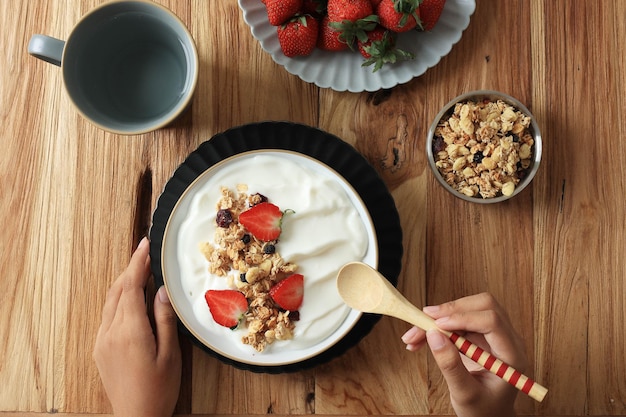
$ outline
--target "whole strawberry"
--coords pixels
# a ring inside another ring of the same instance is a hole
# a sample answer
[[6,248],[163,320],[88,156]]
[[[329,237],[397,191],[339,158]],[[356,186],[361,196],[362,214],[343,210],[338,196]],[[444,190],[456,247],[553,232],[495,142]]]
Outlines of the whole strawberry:
[[289,57],[304,56],[311,54],[315,48],[318,36],[319,25],[316,19],[309,15],[305,15],[296,17],[279,26],[277,30],[279,43],[285,56]]
[[265,0],[265,3],[268,15],[268,19],[271,25],[278,26],[284,23],[288,20],[292,18],[303,9],[303,0]]
[[331,22],[342,22],[346,20],[353,22],[366,17],[372,15],[374,11],[370,0],[328,0],[327,7],[327,13]]
[[371,30],[378,24],[378,16],[375,15],[370,0],[328,0],[327,8],[329,21],[329,26],[340,33],[339,39],[351,48],[353,48],[357,39],[366,39],[366,32]]
[[378,24],[378,16],[374,15],[370,15],[368,16],[357,20],[353,22],[348,20],[344,20],[341,22],[334,22],[330,21],[328,25],[334,30],[339,33],[338,39],[342,42],[346,44],[353,50],[354,45],[357,40],[361,40],[363,41],[367,39],[367,33],[375,28]]
[[445,5],[445,0],[423,0],[419,7],[419,13],[422,25],[422,30],[427,31],[432,30],[435,25],[438,21]]
[[367,66],[374,65],[373,72],[378,71],[384,64],[389,63],[393,64],[399,60],[413,59],[415,55],[397,48],[396,43],[397,34],[383,27],[379,26],[368,33],[368,39],[364,41],[359,40],[358,45],[359,52],[366,59],[361,66]]
[[370,59],[377,50],[388,50],[395,46],[395,38],[390,31],[380,26],[367,33],[367,39],[363,41],[358,41],[358,50],[365,59]]
[[376,9],[380,24],[384,27],[395,32],[405,32],[416,28],[420,20],[419,0],[382,0]]
[[326,14],[320,23],[318,36],[317,47],[323,50],[332,51],[342,51],[348,48],[348,44],[340,39],[339,40],[340,32],[336,30],[329,26],[330,20]]

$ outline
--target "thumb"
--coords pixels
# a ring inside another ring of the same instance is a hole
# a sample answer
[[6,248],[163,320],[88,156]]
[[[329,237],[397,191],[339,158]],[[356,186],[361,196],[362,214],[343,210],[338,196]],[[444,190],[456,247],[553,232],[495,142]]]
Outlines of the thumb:
[[161,286],[157,292],[154,303],[154,317],[156,328],[157,353],[159,357],[171,357],[179,354],[180,348],[178,343],[177,316],[171,304],[167,293],[164,286]]
[[435,360],[443,375],[447,383],[450,393],[467,391],[475,382],[469,371],[465,368],[457,348],[445,335],[436,329],[433,329],[426,332],[427,342],[431,350]]

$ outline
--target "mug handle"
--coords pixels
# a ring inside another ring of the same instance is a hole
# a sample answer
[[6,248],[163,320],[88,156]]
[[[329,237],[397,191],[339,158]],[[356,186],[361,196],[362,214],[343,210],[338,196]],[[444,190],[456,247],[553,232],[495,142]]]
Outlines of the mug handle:
[[65,41],[44,35],[36,34],[31,37],[28,46],[28,53],[35,57],[52,64],[59,66],[61,66],[61,61],[65,44]]

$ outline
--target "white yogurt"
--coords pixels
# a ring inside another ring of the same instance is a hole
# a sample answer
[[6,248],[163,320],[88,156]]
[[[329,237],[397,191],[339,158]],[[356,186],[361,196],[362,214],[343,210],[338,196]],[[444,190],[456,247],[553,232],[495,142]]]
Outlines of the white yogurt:
[[296,322],[293,340],[277,341],[267,346],[263,354],[284,349],[304,349],[318,344],[338,329],[350,311],[336,290],[336,275],[341,266],[352,261],[360,261],[365,258],[369,243],[367,224],[342,185],[326,168],[317,163],[299,163],[296,159],[270,153],[237,158],[221,167],[195,191],[185,218],[181,223],[177,239],[177,254],[182,288],[193,308],[193,313],[199,323],[212,333],[231,340],[233,346],[245,351],[257,352],[240,340],[247,332],[246,326],[234,331],[216,324],[212,318],[204,298],[206,290],[227,288],[228,279],[208,273],[208,263],[197,247],[200,242],[212,242],[216,228],[216,205],[221,197],[221,186],[236,190],[237,184],[247,184],[248,194],[261,193],[283,211],[290,209],[294,211],[283,218],[282,231],[276,249],[285,260],[299,265],[298,272],[304,275],[304,298],[300,311],[300,320]]

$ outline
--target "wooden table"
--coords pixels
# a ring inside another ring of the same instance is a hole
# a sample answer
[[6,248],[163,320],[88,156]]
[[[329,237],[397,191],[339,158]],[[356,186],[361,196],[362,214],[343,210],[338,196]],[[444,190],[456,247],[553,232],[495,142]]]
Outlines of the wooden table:
[[[0,4],[2,66],[0,85],[0,210],[2,221],[0,245],[0,412],[28,417],[43,413],[86,416],[111,412],[91,354],[107,288],[128,262],[132,250],[147,229],[158,194],[176,167],[202,142],[229,127],[262,120],[288,120],[319,127],[355,146],[374,166],[391,191],[400,214],[405,250],[399,288],[414,304],[433,304],[488,290],[506,306],[518,331],[524,336],[533,367],[529,373],[551,390],[541,405],[521,395],[516,406],[522,415],[626,415],[625,300],[626,206],[626,2],[620,0],[584,2],[560,0],[480,0],[467,30],[448,56],[422,76],[390,90],[371,93],[336,92],[305,83],[275,64],[252,37],[234,0],[160,0],[187,24],[196,40],[201,61],[199,86],[191,110],[169,128],[136,137],[116,136],[97,129],[78,116],[63,89],[60,70],[27,55],[26,46],[31,33],[44,33],[64,39],[80,17],[100,0],[3,0]],[[360,344],[332,362],[304,372],[276,375],[254,374],[222,364],[183,339],[184,371],[178,413],[198,415],[314,414],[321,415],[451,415],[446,386],[429,352],[408,353],[399,339],[408,325],[385,317]],[[541,125],[545,148],[541,167],[531,187],[509,202],[488,206],[466,203],[448,194],[435,180],[427,165],[424,146],[428,125],[443,104],[456,95],[476,88],[505,91],[528,105]],[[381,164],[388,142],[396,138],[404,156],[392,167]],[[406,119],[406,129],[398,131],[397,121]]]

